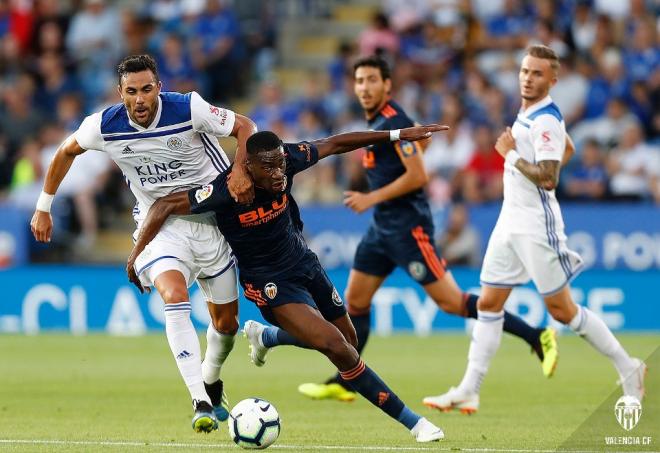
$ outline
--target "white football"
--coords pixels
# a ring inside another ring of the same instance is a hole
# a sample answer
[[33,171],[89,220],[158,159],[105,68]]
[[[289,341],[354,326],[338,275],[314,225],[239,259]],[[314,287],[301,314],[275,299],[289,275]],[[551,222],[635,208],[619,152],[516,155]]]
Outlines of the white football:
[[274,443],[278,437],[280,432],[280,417],[275,407],[269,402],[265,400],[257,398],[249,398],[241,401],[234,406],[229,415],[228,423],[229,435],[236,444],[245,449],[262,449],[266,448]]

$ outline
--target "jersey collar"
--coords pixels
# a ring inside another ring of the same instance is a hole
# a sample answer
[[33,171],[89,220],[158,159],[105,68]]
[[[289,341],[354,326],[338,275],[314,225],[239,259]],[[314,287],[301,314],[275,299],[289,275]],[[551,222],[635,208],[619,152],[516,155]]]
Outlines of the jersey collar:
[[520,114],[526,117],[539,110],[549,105],[553,102],[549,94],[546,97],[524,110],[521,107]]
[[130,126],[140,131],[150,130],[155,128],[159,122],[161,116],[162,110],[162,103],[160,95],[158,97],[158,102],[157,111],[153,121],[146,128],[141,126],[133,121],[127,111],[126,112]]

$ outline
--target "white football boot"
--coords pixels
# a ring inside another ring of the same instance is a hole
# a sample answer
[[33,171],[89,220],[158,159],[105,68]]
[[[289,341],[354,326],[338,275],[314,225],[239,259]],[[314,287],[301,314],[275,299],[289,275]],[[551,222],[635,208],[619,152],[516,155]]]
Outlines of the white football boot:
[[429,442],[438,441],[444,439],[444,434],[441,428],[436,426],[426,419],[427,418],[422,417],[411,430],[412,435],[415,437],[416,441],[421,443],[425,442]]
[[455,387],[451,387],[447,393],[436,396],[428,396],[423,399],[423,404],[428,407],[440,410],[447,413],[453,409],[459,410],[461,413],[470,415],[477,412],[479,408],[479,395],[475,393],[471,394],[465,393]]
[[262,344],[262,332],[265,330],[266,326],[254,320],[249,320],[245,322],[243,332],[245,337],[249,340],[250,358],[253,363],[258,367],[265,365],[265,357],[269,349]]
[[645,394],[644,381],[647,371],[647,366],[643,361],[637,358],[631,359],[634,363],[635,369],[627,376],[620,375],[620,378],[618,382],[622,387],[624,395],[634,397],[641,402]]

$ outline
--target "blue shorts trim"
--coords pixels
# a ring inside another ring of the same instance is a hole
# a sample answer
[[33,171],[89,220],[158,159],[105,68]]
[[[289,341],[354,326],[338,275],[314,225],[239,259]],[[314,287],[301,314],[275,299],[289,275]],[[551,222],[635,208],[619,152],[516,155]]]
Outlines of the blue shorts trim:
[[584,264],[579,264],[575,269],[571,271],[567,278],[565,282],[555,289],[551,291],[542,293],[540,291],[539,294],[543,297],[551,296],[561,291],[565,286],[569,284],[584,270]]
[[235,261],[233,258],[225,267],[215,274],[208,276],[202,277],[198,277],[199,280],[206,280],[215,278],[223,274],[231,268],[235,266]]
[[511,289],[522,285],[521,283],[495,283],[489,282],[482,280],[480,280],[480,284],[484,286],[486,286],[498,288],[507,288]]
[[172,258],[178,260],[180,259],[176,256],[166,255],[154,259],[145,265],[139,270],[137,272],[138,277],[143,271],[150,267],[155,263],[160,260],[168,258]]

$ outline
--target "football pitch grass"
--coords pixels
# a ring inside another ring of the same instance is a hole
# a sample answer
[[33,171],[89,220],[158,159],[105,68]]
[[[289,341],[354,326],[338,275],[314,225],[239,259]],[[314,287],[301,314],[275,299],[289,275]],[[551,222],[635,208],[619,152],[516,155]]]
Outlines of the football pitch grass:
[[[353,403],[308,400],[296,392],[299,383],[324,380],[333,371],[327,360],[318,353],[284,346],[270,352],[262,369],[249,363],[247,341],[240,337],[222,372],[231,404],[254,395],[268,400],[276,406],[282,419],[282,433],[271,450],[280,452],[313,451],[537,451],[574,450],[587,451],[660,451],[660,335],[619,335],[623,345],[634,355],[648,362],[647,393],[639,426],[627,433],[616,422],[613,405],[621,394],[615,383],[617,377],[608,360],[595,353],[588,344],[570,333],[559,337],[560,358],[556,376],[545,380],[538,362],[522,342],[506,335],[482,388],[481,409],[476,415],[444,414],[424,407],[421,403],[423,396],[441,393],[459,382],[464,370],[469,338],[461,333],[423,337],[400,335],[385,338],[371,337],[364,359],[412,409],[444,428],[446,440],[430,444],[417,444],[407,430],[360,397]],[[228,438],[226,422],[213,434],[195,434],[189,425],[193,410],[163,334],[127,338],[96,335],[81,337],[50,335],[32,336],[0,336],[0,451],[88,452],[93,451],[240,451]],[[652,436],[650,445],[606,447],[605,436]]]

